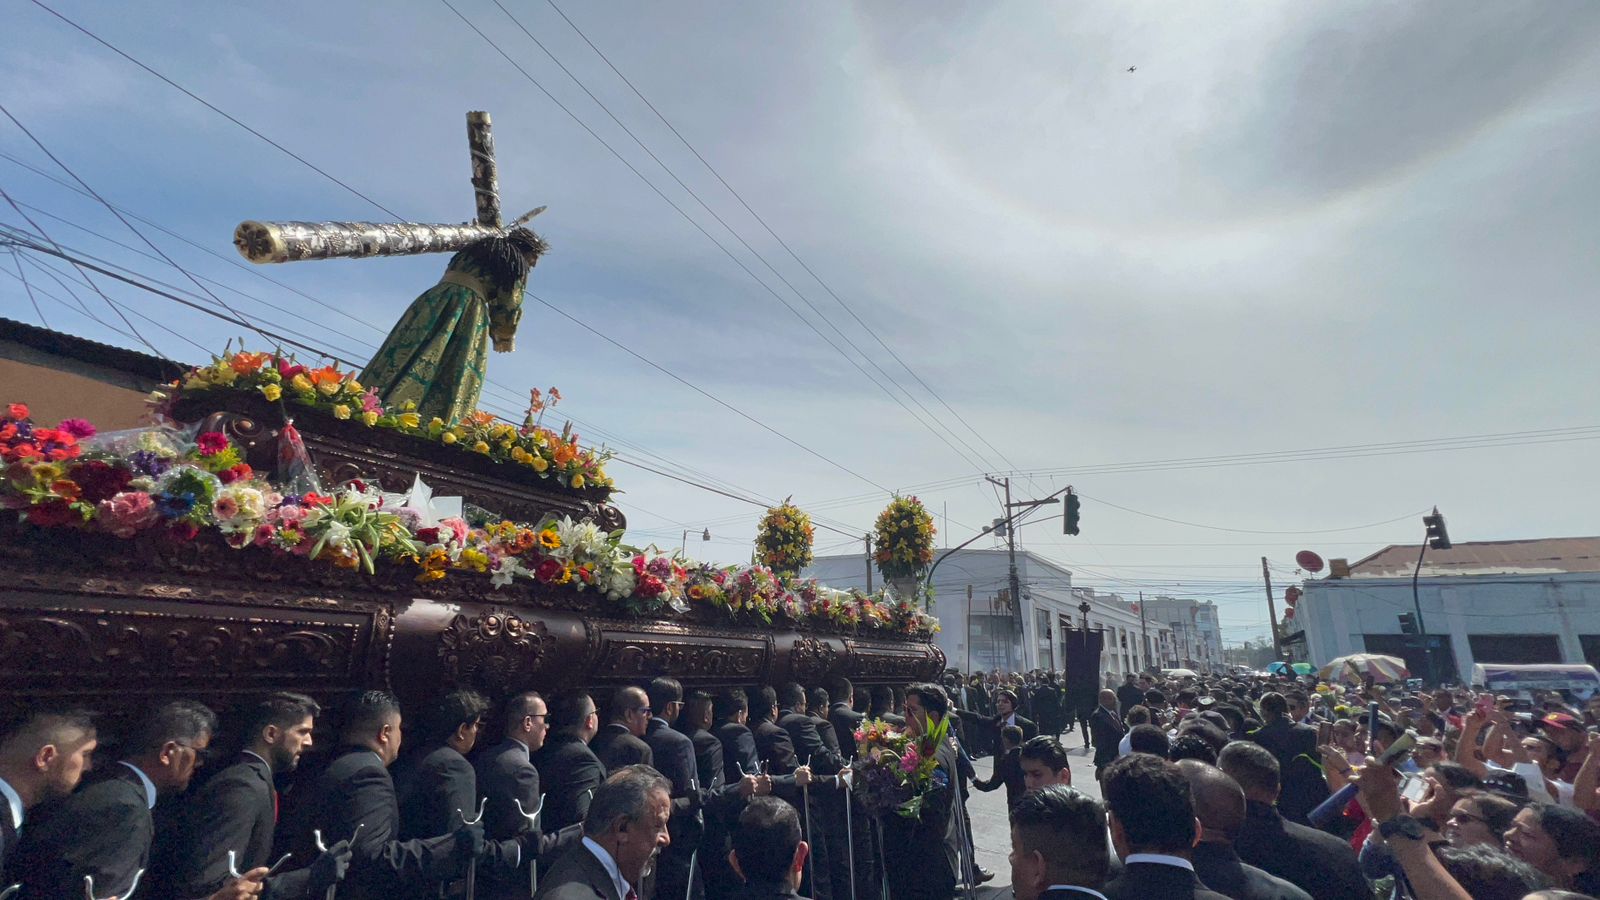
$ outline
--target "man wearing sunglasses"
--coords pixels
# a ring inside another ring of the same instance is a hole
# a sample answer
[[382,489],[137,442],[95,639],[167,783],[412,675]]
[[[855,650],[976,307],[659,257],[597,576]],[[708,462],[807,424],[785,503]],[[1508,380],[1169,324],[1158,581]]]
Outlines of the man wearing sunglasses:
[[[153,810],[160,796],[183,793],[202,764],[216,726],[216,717],[208,707],[192,701],[172,701],[142,719],[142,726],[126,746],[132,753],[106,771],[101,779],[43,811],[38,824],[25,829],[8,875],[24,885],[20,898],[55,900],[85,896],[85,877],[92,879],[94,897],[124,896],[131,893],[149,864],[154,832]],[[258,885],[242,895],[248,896],[260,889]]]
[[630,765],[653,765],[653,750],[643,739],[653,715],[649,698],[644,690],[637,687],[625,687],[617,690],[613,696],[610,711],[610,720],[592,740],[590,747],[609,772],[615,772]]

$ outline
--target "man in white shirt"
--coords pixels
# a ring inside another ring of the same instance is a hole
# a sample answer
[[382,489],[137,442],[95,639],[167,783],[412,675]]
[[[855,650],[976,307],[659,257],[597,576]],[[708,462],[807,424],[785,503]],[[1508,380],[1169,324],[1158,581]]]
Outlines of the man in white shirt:
[[[77,711],[33,713],[0,741],[0,875],[4,872],[7,857],[16,844],[28,810],[49,799],[67,796],[74,790],[91,764],[92,754],[97,745],[97,733],[89,713]],[[9,882],[0,881],[0,890]]]
[[582,844],[560,857],[546,878],[541,879],[537,900],[592,900],[596,893],[608,900],[638,900],[638,887],[651,856],[671,843],[667,829],[671,808],[671,783],[650,766],[632,765],[614,772],[596,791],[584,819]]
[[1106,841],[1106,817],[1103,807],[1094,799],[1066,785],[1049,785],[1025,794],[1011,810],[1011,880],[1016,900],[1106,900],[1099,888],[1103,885],[1109,866],[1109,852]]

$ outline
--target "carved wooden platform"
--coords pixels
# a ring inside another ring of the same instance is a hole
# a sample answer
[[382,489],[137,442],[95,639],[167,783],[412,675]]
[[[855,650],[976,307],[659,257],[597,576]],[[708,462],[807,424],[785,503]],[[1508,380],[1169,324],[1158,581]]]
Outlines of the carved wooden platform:
[[329,701],[354,688],[393,688],[410,707],[456,685],[472,686],[496,698],[525,689],[592,688],[604,696],[612,687],[668,673],[695,687],[776,684],[792,680],[816,686],[839,674],[863,683],[900,683],[936,676],[946,661],[935,644],[878,632],[732,622],[722,610],[701,608],[685,621],[629,617],[602,597],[528,583],[495,590],[485,577],[459,573],[424,587],[399,570],[372,576],[256,549],[233,550],[211,536],[187,544],[150,536],[124,541],[107,535],[0,525],[0,706],[16,708],[44,701],[81,704],[113,713],[137,710],[145,699],[189,696],[225,709],[269,689],[293,689]]

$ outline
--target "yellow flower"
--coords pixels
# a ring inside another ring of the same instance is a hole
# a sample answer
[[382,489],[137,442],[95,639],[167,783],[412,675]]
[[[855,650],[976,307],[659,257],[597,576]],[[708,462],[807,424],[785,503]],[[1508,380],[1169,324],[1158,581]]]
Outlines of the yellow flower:
[[546,530],[540,532],[538,536],[539,545],[546,550],[551,550],[559,548],[562,543],[558,533],[554,530]]
[[442,430],[444,427],[444,423],[442,419],[438,417],[431,417],[428,428],[431,430]]
[[489,445],[485,442],[480,440],[475,443],[471,449],[475,452],[482,454],[488,454],[490,450]]
[[349,420],[351,413],[351,409],[348,405],[342,404],[338,404],[333,407],[332,411],[335,417],[340,420]]
[[531,462],[531,466],[538,472],[543,473],[549,468],[549,462],[542,456],[534,456]]
[[362,413],[362,421],[369,427],[376,425],[380,415],[375,411],[369,411],[371,410]]
[[446,431],[440,437],[441,442],[447,445],[451,445],[457,443],[457,436],[452,432]]
[[580,473],[572,476],[570,484],[573,489],[580,489],[584,487],[585,483],[584,476]]
[[310,393],[314,391],[314,387],[309,379],[303,372],[295,375],[291,380],[290,385],[297,391],[304,393]]
[[364,388],[352,377],[346,384],[346,391],[353,395],[358,395],[364,393]]
[[596,468],[593,480],[597,483],[602,485],[608,482],[608,477],[603,466],[601,466]]
[[405,428],[412,429],[418,428],[420,424],[420,415],[415,412],[403,412],[398,418],[400,425]]
[[260,391],[268,401],[278,401],[281,395],[281,387],[276,384],[265,384],[260,387]]

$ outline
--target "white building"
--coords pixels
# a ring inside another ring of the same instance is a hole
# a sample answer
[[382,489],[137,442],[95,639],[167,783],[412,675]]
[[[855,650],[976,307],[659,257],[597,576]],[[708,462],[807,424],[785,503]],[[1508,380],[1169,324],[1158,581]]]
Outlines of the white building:
[[1172,639],[1162,656],[1162,667],[1169,668],[1183,667],[1203,672],[1219,671],[1224,663],[1220,624],[1214,602],[1164,596],[1145,599],[1145,615],[1147,622],[1159,623],[1162,627],[1170,629]]
[[[1150,660],[1140,645],[1139,615],[1119,596],[1073,590],[1070,570],[1035,554],[1019,550],[1016,557],[1022,596],[1020,605],[1009,605],[1009,555],[1004,549],[968,549],[956,551],[937,565],[934,578],[935,612],[942,626],[937,639],[951,666],[967,671],[998,669],[1020,672],[1036,668],[1062,670],[1066,651],[1061,625],[1064,618],[1076,629],[1084,619],[1078,604],[1089,601],[1088,627],[1106,631],[1100,671],[1117,674],[1140,669]],[[817,557],[804,573],[836,588],[865,588],[868,574],[863,554]],[[1153,645],[1159,646],[1158,630],[1152,621],[1150,631]],[[873,571],[874,586],[883,586],[880,576]]]
[[[1430,637],[1438,636],[1443,680],[1467,679],[1474,663],[1600,663],[1600,536],[1456,544],[1451,550],[1427,550],[1418,583],[1423,628]],[[1411,582],[1421,546],[1391,546],[1355,563],[1332,559],[1328,578],[1306,581],[1292,623],[1303,630],[1310,661],[1318,666],[1342,654],[1376,652],[1402,657],[1415,675],[1425,672],[1419,637],[1403,633],[1400,615],[1416,613]]]

